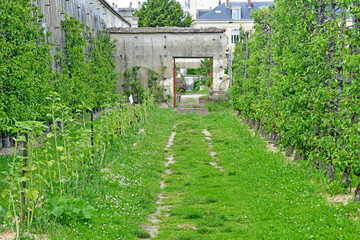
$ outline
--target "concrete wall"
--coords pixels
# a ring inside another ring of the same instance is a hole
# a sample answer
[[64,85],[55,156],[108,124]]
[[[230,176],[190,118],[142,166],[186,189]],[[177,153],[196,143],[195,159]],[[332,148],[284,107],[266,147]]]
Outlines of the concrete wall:
[[[202,58],[213,57],[213,67],[214,79],[213,84],[215,91],[220,88],[227,89],[228,84],[223,81],[228,77],[224,74],[224,70],[227,66],[227,50],[228,52],[227,38],[225,34],[225,29],[215,28],[198,29],[190,28],[138,28],[136,29],[111,29],[110,31],[112,38],[118,40],[117,45],[116,60],[117,64],[116,68],[118,72],[122,73],[127,69],[134,66],[139,66],[152,69],[160,73],[163,67],[166,67],[162,80],[157,84],[169,88],[170,92],[173,93],[173,65],[174,57],[179,58]],[[140,77],[143,82],[147,82],[147,71],[140,72]],[[122,79],[119,79],[119,89],[121,91]]]
[[121,27],[125,28],[130,27],[130,24],[115,11],[106,1],[102,0],[36,0],[35,4],[39,6],[42,14],[44,15],[42,22],[46,31],[52,33],[48,40],[51,42],[58,42],[59,47],[64,47],[64,34],[61,28],[61,21],[64,20],[66,15],[68,16],[77,18],[90,28],[96,31],[114,27]]

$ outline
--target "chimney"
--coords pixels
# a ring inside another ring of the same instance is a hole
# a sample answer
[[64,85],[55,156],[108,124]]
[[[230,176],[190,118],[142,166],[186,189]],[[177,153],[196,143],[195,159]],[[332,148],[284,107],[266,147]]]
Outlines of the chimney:
[[226,7],[229,8],[230,7],[230,3],[229,0],[226,0]]
[[251,8],[251,0],[248,0],[248,8]]
[[132,8],[132,2],[130,2],[129,7],[130,8]]
[[219,5],[221,5],[221,0],[219,0]]
[[138,6],[139,10],[141,7],[141,3],[142,2],[138,1]]

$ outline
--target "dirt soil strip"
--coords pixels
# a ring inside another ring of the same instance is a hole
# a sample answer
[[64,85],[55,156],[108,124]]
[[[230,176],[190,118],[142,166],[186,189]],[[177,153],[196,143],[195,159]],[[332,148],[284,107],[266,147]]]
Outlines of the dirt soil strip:
[[[163,203],[163,199],[167,197],[163,195],[165,194],[161,192],[157,195],[158,199],[156,202],[157,206],[155,213],[151,214],[147,219],[150,223],[151,224],[145,224],[141,225],[142,229],[150,234],[150,238],[147,239],[155,238],[158,234],[159,230],[158,222],[159,224],[161,222],[160,215],[161,217],[163,210],[168,211],[171,207],[167,205],[162,205]],[[173,144],[175,137],[176,133],[177,132],[173,131],[170,136],[165,149],[167,152]],[[174,155],[172,155],[164,159],[168,160],[164,162],[166,168],[168,168],[172,163],[173,165],[176,161],[174,159]],[[171,174],[172,173],[170,169],[166,169],[162,175],[163,179],[165,179],[167,175]],[[165,180],[159,181],[160,187],[162,191],[166,186]],[[175,131],[177,125],[175,124],[173,128],[174,128]],[[164,216],[169,217],[169,213]]]
[[[6,230],[8,231],[1,232],[0,235],[0,240],[15,240],[16,238],[16,233],[11,231],[12,230]],[[30,235],[28,236],[32,239],[39,240],[46,240],[48,239],[47,236],[43,235],[28,234]]]
[[[210,162],[209,164],[218,169],[220,170],[218,171],[225,171],[223,167],[222,166],[218,166],[218,162],[216,160],[215,162],[216,157],[215,157],[217,153],[215,151],[211,151],[210,154],[210,155],[214,161]],[[211,139],[211,134],[208,130],[204,129],[202,130],[204,131],[202,131],[205,136],[205,138],[208,142],[209,147],[211,150],[214,146],[211,144],[212,138]]]

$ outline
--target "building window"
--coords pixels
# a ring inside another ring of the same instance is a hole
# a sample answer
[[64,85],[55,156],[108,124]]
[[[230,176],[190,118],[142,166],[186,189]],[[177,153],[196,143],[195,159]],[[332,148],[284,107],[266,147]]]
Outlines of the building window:
[[232,30],[231,31],[231,43],[233,44],[237,41],[239,41],[239,37],[240,31],[239,29],[234,29]]
[[240,20],[241,18],[241,8],[237,7],[238,8],[233,8],[232,11],[232,18],[235,20]]

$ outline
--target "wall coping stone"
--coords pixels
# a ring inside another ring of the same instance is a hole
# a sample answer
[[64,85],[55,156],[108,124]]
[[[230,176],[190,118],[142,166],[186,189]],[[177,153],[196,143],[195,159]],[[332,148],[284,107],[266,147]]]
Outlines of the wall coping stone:
[[143,27],[141,28],[111,28],[107,29],[108,32],[114,34],[137,34],[144,33],[151,34],[172,33],[222,33],[226,32],[226,29],[224,28],[211,27],[207,28],[191,28],[185,27],[187,28],[181,27],[161,27],[153,28]]

